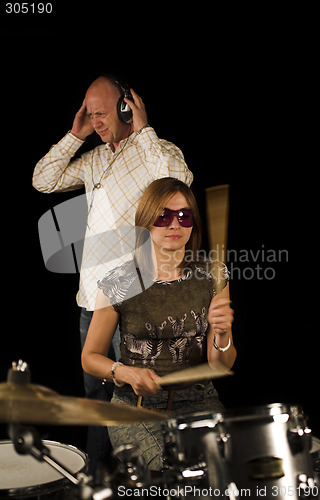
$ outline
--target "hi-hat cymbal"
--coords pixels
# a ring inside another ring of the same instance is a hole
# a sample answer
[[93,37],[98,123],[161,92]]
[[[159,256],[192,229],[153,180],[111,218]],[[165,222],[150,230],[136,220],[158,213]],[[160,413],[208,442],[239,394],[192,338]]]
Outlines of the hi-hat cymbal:
[[214,368],[212,368],[207,364],[198,365],[193,367],[171,373],[163,376],[154,382],[161,386],[180,384],[189,383],[194,383],[210,379],[218,378],[233,374],[234,373],[221,363],[216,362]]
[[29,383],[23,384],[10,382],[0,383],[0,422],[9,423],[34,424],[57,425],[99,425],[103,426],[108,425],[116,425],[120,423],[132,423],[140,421],[146,421],[163,420],[165,415],[151,410],[133,407],[114,403],[109,403],[102,401],[81,398],[61,396],[52,390],[42,386]]

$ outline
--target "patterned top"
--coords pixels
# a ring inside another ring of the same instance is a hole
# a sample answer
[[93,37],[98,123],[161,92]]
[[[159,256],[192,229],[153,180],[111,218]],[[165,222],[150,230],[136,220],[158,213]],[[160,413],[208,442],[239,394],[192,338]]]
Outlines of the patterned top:
[[77,158],[72,158],[84,142],[69,133],[42,158],[35,167],[33,178],[33,186],[41,192],[68,191],[85,186],[88,208],[88,217],[81,266],[79,291],[77,295],[77,304],[89,310],[94,310],[97,293],[97,280],[106,272],[132,259],[135,242],[133,227],[136,208],[143,191],[152,181],[164,177],[175,177],[190,186],[194,176],[186,165],[181,150],[172,143],[159,138],[152,127],[146,127],[138,134],[134,133],[120,142],[118,148],[113,152],[109,144],[103,144]]
[[[155,281],[142,292],[138,273],[133,262],[129,263],[107,274],[104,279],[98,282],[98,286],[109,299],[114,308],[120,315],[121,347],[121,361],[125,364],[131,366],[153,368],[160,377],[175,370],[181,370],[207,361],[206,335],[208,327],[207,314],[211,300],[216,293],[217,279],[210,271],[210,262],[193,262],[183,278],[170,282]],[[225,265],[220,263],[218,267],[219,279],[223,279],[224,287],[229,279],[229,274]]]

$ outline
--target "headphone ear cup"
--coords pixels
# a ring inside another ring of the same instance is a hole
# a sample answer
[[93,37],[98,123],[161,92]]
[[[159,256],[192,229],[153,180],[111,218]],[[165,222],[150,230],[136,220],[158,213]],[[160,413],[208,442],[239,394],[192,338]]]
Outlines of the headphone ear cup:
[[117,103],[117,113],[120,120],[124,123],[128,124],[132,122],[132,111],[128,104],[124,101],[124,97],[125,97],[133,101],[131,94],[127,95],[124,95],[120,97]]

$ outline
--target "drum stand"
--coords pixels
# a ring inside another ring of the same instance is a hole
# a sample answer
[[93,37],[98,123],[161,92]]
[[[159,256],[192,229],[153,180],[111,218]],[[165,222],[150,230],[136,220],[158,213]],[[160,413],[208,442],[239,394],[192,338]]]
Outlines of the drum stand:
[[44,461],[57,471],[75,486],[77,486],[77,498],[84,500],[103,500],[113,497],[113,490],[109,487],[95,489],[90,486],[91,477],[83,473],[79,473],[76,477],[63,465],[57,460],[52,458],[49,448],[44,445],[37,431],[32,427],[27,427],[16,424],[8,424],[8,433],[11,440],[17,453],[23,455],[29,455],[41,462]]
[[[142,458],[135,455],[135,448],[131,445],[120,446],[114,453],[119,462],[116,473],[111,477],[103,471],[102,485],[96,486],[91,486],[92,477],[80,472],[76,476],[66,467],[57,460],[52,458],[50,449],[44,444],[36,429],[32,427],[28,427],[17,424],[8,424],[8,434],[12,442],[16,452],[21,455],[29,455],[41,462],[45,462],[63,476],[76,487],[71,493],[71,499],[76,498],[82,500],[101,500],[114,499],[118,498],[116,491],[116,486],[121,484],[124,487],[141,489],[143,486],[150,487],[150,474]],[[162,479],[159,484],[163,484]]]

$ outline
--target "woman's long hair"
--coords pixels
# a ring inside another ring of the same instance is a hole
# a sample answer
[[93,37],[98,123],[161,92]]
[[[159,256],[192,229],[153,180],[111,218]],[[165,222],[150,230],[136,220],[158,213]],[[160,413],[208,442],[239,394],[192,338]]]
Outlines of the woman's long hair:
[[[194,223],[190,237],[185,247],[186,253],[191,252],[191,258],[186,259],[186,254],[179,267],[184,269],[191,260],[195,260],[200,248],[201,240],[201,220],[196,200],[194,195],[190,188],[184,183],[176,178],[167,177],[153,181],[146,189],[140,199],[136,212],[135,223],[137,234],[136,255],[135,253],[137,264],[145,269],[146,264],[150,270],[151,251],[150,230],[170,199],[179,191],[185,198],[189,207],[192,211]],[[150,251],[145,251],[150,245]],[[147,240],[149,236],[149,245]]]

